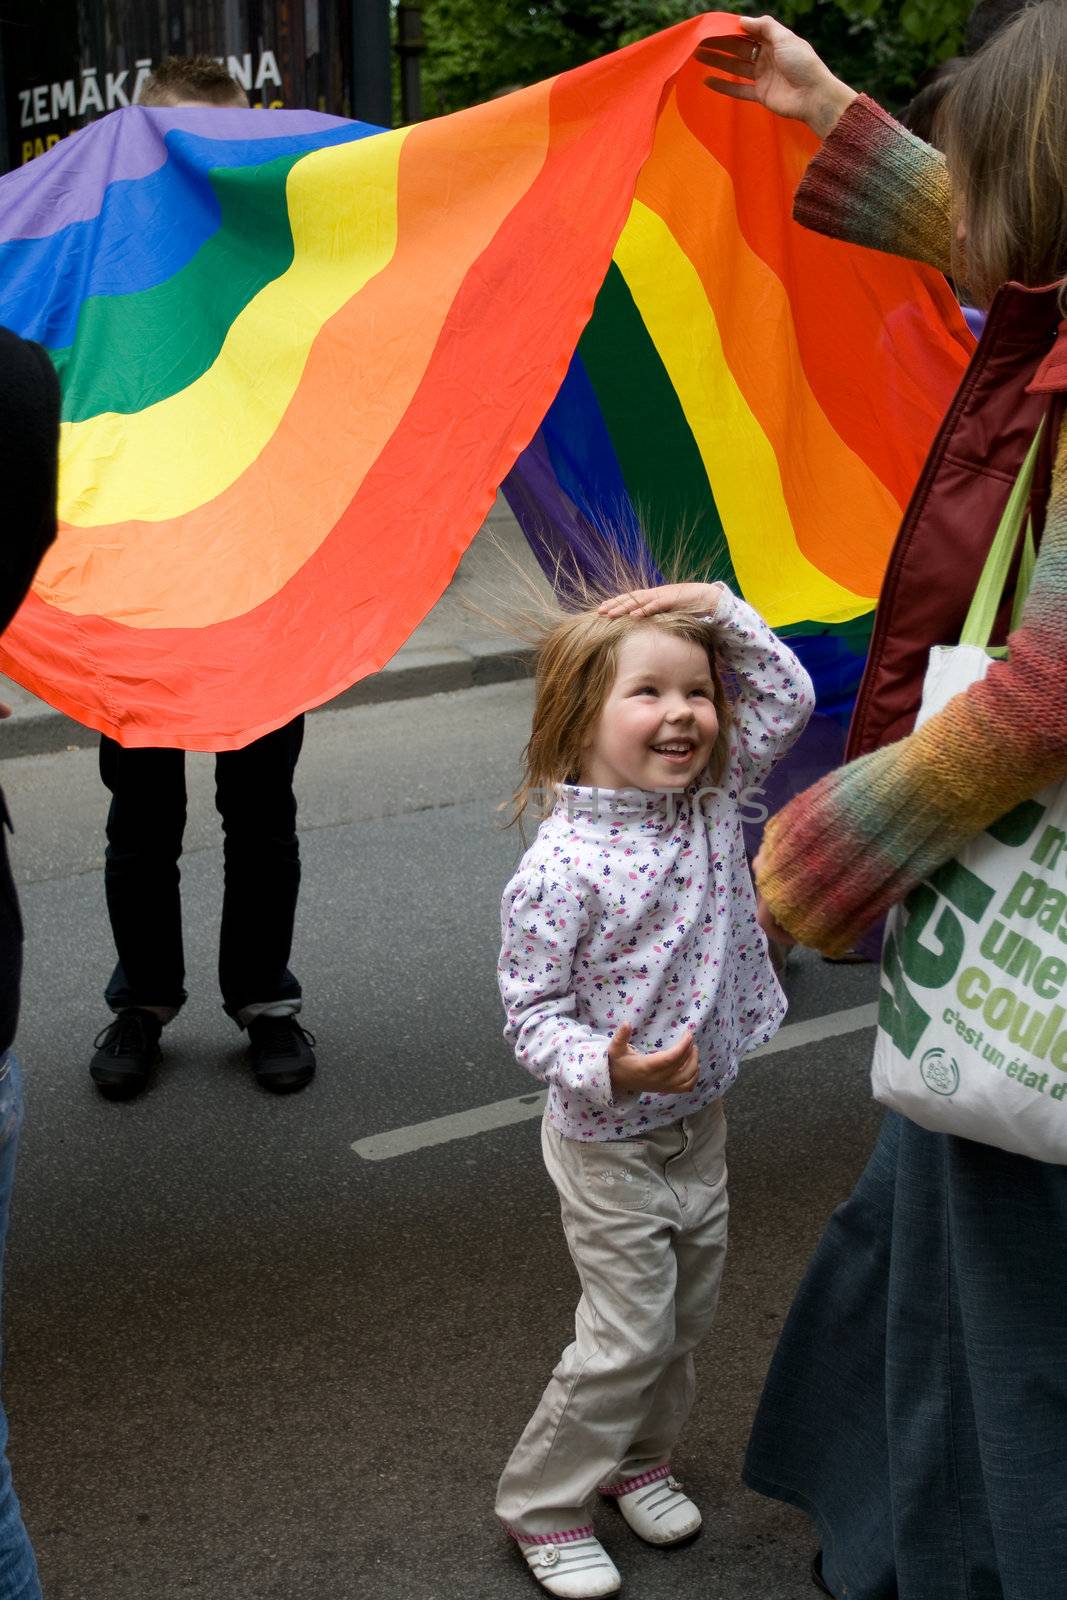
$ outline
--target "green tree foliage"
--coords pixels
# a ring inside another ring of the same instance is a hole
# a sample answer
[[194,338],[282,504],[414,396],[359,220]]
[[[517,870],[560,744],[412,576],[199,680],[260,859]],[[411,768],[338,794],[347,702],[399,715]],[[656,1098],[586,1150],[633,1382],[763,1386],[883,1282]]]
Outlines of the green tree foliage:
[[[422,0],[427,50],[422,63],[426,115],[437,115],[490,98],[494,94],[550,76],[667,27],[708,8],[687,0]],[[958,50],[973,0],[781,0],[766,9],[807,38],[840,76],[894,108],[909,100],[916,82],[928,68]],[[763,8],[745,0],[720,0],[719,9],[758,15]]]
[[[807,38],[839,76],[895,109],[910,100],[918,81],[931,66],[959,51],[973,0],[784,0],[775,15]],[[729,5],[728,10],[749,10],[745,5]]]

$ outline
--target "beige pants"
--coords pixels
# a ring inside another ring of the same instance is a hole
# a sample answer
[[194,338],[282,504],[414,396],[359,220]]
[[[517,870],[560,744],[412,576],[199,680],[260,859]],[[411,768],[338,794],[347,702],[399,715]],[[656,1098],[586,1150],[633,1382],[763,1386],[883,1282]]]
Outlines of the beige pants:
[[566,1349],[500,1480],[495,1511],[513,1532],[524,1538],[588,1527],[594,1492],[663,1469],[690,1410],[695,1392],[693,1352],[713,1321],[726,1252],[728,1208],[725,1155],[726,1121],[719,1100],[695,1115],[642,1137],[610,1143],[566,1139],[545,1119],[542,1131],[543,1156],[560,1196],[563,1227],[583,1288],[576,1314],[574,1342]]

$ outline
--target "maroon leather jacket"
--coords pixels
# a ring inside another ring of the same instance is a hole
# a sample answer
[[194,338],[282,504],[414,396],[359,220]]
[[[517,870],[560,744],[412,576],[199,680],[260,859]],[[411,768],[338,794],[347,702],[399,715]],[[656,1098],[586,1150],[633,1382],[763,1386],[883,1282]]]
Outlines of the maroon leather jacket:
[[[1042,415],[1048,416],[1032,499],[1035,532],[1040,535],[1051,476],[1052,458],[1067,393],[1067,321],[1061,322],[1057,286],[1032,290],[1011,282],[998,289],[979,343],[930,451],[891,554],[879,600],[870,650],[849,733],[846,761],[864,755],[911,732],[918,711],[931,641],[957,642],[1000,516]],[[1003,637],[1009,606],[999,619]]]

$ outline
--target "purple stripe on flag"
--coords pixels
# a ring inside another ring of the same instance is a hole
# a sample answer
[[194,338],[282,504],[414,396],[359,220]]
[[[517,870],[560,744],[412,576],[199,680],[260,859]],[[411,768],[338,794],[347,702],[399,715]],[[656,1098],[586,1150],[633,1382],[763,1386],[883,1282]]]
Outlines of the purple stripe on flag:
[[[561,487],[542,430],[538,431],[500,487],[530,546],[550,582],[576,570],[592,580],[611,581],[612,570],[611,553],[616,542],[584,515]],[[648,583],[659,581],[654,566],[648,557]]]
[[[282,138],[344,126],[348,119],[311,111],[196,107],[169,109],[137,106],[117,110],[58,143],[52,150],[0,178],[0,243],[18,239],[48,237],[69,224],[85,221],[98,214],[108,184],[142,178],[158,170],[168,158],[163,135],[176,128],[219,140]],[[41,183],[45,162],[49,183]]]

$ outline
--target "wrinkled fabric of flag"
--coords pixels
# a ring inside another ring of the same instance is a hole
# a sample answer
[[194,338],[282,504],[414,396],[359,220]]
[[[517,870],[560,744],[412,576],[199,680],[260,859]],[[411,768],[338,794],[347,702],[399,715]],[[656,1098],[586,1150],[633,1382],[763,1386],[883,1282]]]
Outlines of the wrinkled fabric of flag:
[[129,746],[236,749],[383,667],[439,599],[501,484],[548,571],[561,553],[588,566],[607,537],[660,563],[679,536],[795,642],[815,678],[827,730],[846,720],[886,559],[904,505],[973,343],[944,281],[932,272],[805,233],[790,220],[791,194],[814,144],[806,130],[708,92],[692,52],[703,37],[738,31],[735,18],[713,13],[491,104],[392,132],[302,111],[123,108],[0,181],[0,322],[46,346],[63,382],[59,537],[0,647],[0,670],[69,715]]

